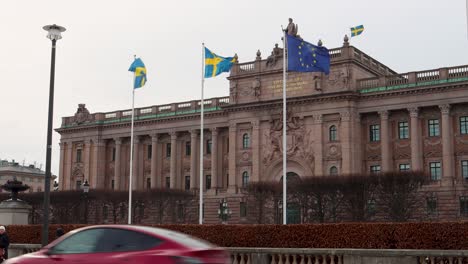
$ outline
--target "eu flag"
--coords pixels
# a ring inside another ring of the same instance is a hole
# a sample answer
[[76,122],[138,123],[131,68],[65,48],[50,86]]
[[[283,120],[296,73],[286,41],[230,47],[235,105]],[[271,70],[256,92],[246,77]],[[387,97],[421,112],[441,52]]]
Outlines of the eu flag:
[[235,60],[233,57],[222,57],[215,54],[205,47],[205,78],[215,77],[223,72],[229,72]]
[[288,71],[303,72],[323,72],[328,75],[330,70],[330,57],[328,49],[324,47],[320,46],[316,46],[301,39],[288,35],[287,36],[287,43]]
[[140,87],[144,86],[147,80],[146,72],[146,68],[144,64],[140,58],[136,58],[128,70],[135,73],[134,84],[134,89],[140,88]]

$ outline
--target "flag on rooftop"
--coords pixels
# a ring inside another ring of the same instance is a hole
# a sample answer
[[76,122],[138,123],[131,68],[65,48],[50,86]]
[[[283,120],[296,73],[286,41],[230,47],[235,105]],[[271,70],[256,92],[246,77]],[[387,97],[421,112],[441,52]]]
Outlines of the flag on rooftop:
[[362,25],[358,25],[360,26],[352,27],[351,30],[351,37],[357,36],[361,34],[364,30],[364,26]]
[[317,46],[307,42],[299,38],[289,35],[287,35],[287,59],[288,64],[287,69],[288,71],[303,72],[323,72],[329,75],[330,67],[330,57],[328,49],[322,46]]
[[140,88],[145,85],[146,81],[147,81],[147,77],[146,72],[147,74],[146,68],[144,64],[140,58],[135,58],[134,62],[131,65],[129,69],[129,71],[133,72],[135,73],[134,84],[134,89]]
[[223,57],[219,56],[212,52],[207,48],[205,46],[205,75],[204,73],[205,78],[215,77],[223,72],[229,72],[232,66],[235,61],[235,57]]

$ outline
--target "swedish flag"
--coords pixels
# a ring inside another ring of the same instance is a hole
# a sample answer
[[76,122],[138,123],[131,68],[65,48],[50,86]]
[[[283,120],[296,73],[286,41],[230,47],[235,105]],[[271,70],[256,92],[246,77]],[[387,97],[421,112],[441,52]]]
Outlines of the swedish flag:
[[205,47],[205,78],[215,77],[223,72],[229,72],[235,60],[233,57],[222,57],[215,54]]
[[131,65],[129,69],[129,71],[133,72],[135,73],[134,84],[134,89],[140,88],[145,85],[146,81],[147,81],[146,68],[144,64],[140,58],[135,58],[134,62]]
[[360,26],[352,27],[351,30],[351,37],[357,36],[361,34],[364,30],[364,29],[363,25],[358,25]]

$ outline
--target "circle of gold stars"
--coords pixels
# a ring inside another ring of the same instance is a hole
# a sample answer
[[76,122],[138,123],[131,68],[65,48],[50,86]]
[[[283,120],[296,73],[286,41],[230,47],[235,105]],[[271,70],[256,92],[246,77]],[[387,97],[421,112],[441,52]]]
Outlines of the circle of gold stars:
[[[310,44],[308,43],[304,43],[303,40],[298,46],[298,50],[299,60],[301,64],[301,66],[307,69],[313,67],[315,67],[317,62],[317,58],[316,60],[317,54],[315,53],[316,49]],[[303,59],[303,52],[305,53],[310,52],[313,58],[312,63],[306,63]]]

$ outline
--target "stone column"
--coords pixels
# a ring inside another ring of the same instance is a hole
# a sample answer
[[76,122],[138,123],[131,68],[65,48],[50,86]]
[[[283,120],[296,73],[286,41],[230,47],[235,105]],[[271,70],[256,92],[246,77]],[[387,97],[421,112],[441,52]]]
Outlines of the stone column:
[[105,155],[106,142],[104,140],[100,139],[95,139],[94,141],[93,139],[94,147],[94,155],[96,161],[95,172],[92,176],[92,180],[88,183],[90,184],[92,188],[104,188],[105,182],[105,168],[106,164]]
[[122,188],[123,182],[121,179],[121,145],[122,141],[121,138],[114,138],[115,144],[115,152],[114,171],[114,189],[117,190],[121,190]]
[[408,108],[408,110],[410,114],[410,129],[411,151],[411,170],[415,171],[419,171],[422,170],[422,156],[421,154],[422,150],[420,144],[422,138],[420,134],[420,131],[418,115],[419,109],[416,107],[412,108]]
[[229,129],[229,161],[228,165],[229,169],[229,179],[228,192],[233,193],[237,192],[236,173],[237,169],[236,168],[236,151],[237,145],[236,141],[237,133],[237,125],[235,124],[230,124]]
[[151,188],[160,188],[161,186],[161,182],[159,178],[157,176],[157,167],[158,151],[157,153],[158,147],[158,134],[153,134],[151,137],[152,141],[151,154]]
[[313,128],[314,142],[313,146],[314,154],[315,158],[313,159],[315,160],[314,167],[314,172],[315,176],[321,176],[325,174],[323,168],[323,128],[322,126],[323,122],[322,118],[322,114],[318,114],[313,116]]
[[71,188],[71,180],[72,174],[71,176],[72,170],[72,160],[73,144],[70,140],[69,142],[67,142],[65,148],[66,146],[65,166],[65,171],[63,179],[64,179],[63,188],[63,190],[70,190]]
[[218,188],[218,180],[217,182],[218,174],[218,168],[217,164],[218,160],[218,130],[216,127],[211,129],[211,137],[212,142],[211,155],[211,179],[212,189],[215,190]]
[[252,182],[256,182],[260,181],[260,165],[261,167],[260,158],[260,143],[261,145],[260,138],[260,122],[259,120],[256,120],[252,121],[252,137],[251,141],[252,151],[252,171],[251,180]]
[[340,138],[342,149],[342,168],[341,173],[343,174],[347,174],[351,173],[352,156],[351,153],[351,129],[350,125],[351,115],[350,111],[340,112],[341,120],[341,127],[340,132],[341,138]]
[[170,166],[170,188],[176,188],[176,179],[177,175],[176,171],[177,153],[177,134],[176,132],[172,132],[170,133],[171,139],[171,147]]
[[90,164],[91,160],[90,158],[91,140],[89,139],[85,139],[84,142],[84,151],[82,159],[82,161],[84,165],[84,177],[83,184],[87,179],[88,183],[89,183],[91,175],[90,172]]
[[132,169],[133,170],[132,174],[132,190],[137,190],[138,188],[138,183],[143,179],[140,179],[140,172],[139,174],[140,169],[138,165],[139,165],[139,152],[140,140],[139,136],[134,136],[133,156]]
[[381,133],[380,137],[381,149],[381,160],[382,172],[388,172],[392,170],[392,161],[391,163],[392,156],[390,144],[391,142],[391,137],[389,129],[389,112],[387,111],[381,111],[379,113],[381,120]]
[[358,112],[354,118],[353,127],[354,148],[353,146],[353,148],[352,155],[354,160],[353,165],[354,163],[353,173],[362,173],[362,163],[363,159],[362,154],[363,156],[362,136],[361,117],[359,113]]
[[444,105],[439,105],[441,112],[442,120],[442,150],[443,162],[442,167],[443,171],[442,180],[448,184],[452,183],[452,179],[454,176],[454,156],[453,149],[452,132],[453,134],[451,123],[450,111],[450,107],[449,103]]
[[191,150],[191,160],[190,179],[190,188],[193,189],[197,189],[196,183],[197,175],[197,142],[198,134],[197,130],[192,130],[190,131],[191,135],[191,144],[190,142]]
[[60,159],[58,176],[59,186],[59,190],[62,191],[64,190],[64,178],[65,174],[64,171],[65,165],[64,167],[65,157],[65,142],[61,142],[59,143],[60,149]]

